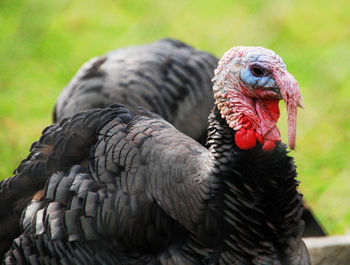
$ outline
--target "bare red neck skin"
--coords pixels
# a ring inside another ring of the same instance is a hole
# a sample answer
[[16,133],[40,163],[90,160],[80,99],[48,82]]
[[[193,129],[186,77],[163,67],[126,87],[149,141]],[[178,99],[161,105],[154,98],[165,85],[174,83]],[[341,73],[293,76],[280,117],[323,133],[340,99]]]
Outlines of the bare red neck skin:
[[268,151],[272,151],[275,147],[277,142],[281,141],[280,133],[276,125],[278,119],[280,115],[278,104],[279,100],[277,99],[267,99],[263,100],[255,100],[255,107],[257,115],[260,122],[260,127],[254,129],[253,126],[248,124],[243,125],[235,134],[235,139],[236,145],[240,148],[244,150],[250,149],[256,146],[257,142],[263,145],[263,150]]

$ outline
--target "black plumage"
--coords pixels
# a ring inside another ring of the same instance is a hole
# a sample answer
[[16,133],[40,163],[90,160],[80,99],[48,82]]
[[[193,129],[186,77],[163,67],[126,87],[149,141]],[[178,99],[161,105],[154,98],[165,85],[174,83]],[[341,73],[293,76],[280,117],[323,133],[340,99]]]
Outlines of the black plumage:
[[[6,220],[6,215],[13,215],[18,220],[24,206],[36,192],[45,186],[33,199],[20,218],[21,234],[12,242],[12,246],[5,259],[4,264],[22,263],[37,264],[243,264],[309,264],[308,254],[301,237],[305,223],[300,219],[303,209],[301,196],[296,189],[297,185],[295,167],[292,159],[287,155],[286,146],[277,141],[275,150],[268,152],[264,151],[259,143],[252,150],[243,150],[237,147],[235,140],[236,133],[215,107],[209,118],[207,150],[189,137],[181,133],[159,116],[144,110],[136,117],[124,106],[114,105],[109,108],[79,113],[45,129],[40,140],[33,144],[30,155],[19,166],[14,177],[1,183],[1,194],[9,204],[0,220]],[[19,234],[18,229],[13,225],[11,233],[5,232],[9,239],[6,243]],[[12,210],[13,204],[18,208],[17,212]],[[21,192],[26,196],[18,199]]]
[[[77,133],[85,130],[84,120],[94,123],[97,118],[100,122],[102,113],[112,113],[96,130],[96,142],[91,148],[89,164],[82,163],[71,168],[55,168],[59,172],[52,175],[46,185],[43,198],[30,202],[21,219],[22,235],[13,242],[11,250],[7,254],[3,264],[182,264],[307,264],[305,255],[306,250],[300,238],[303,231],[303,223],[300,219],[302,211],[302,197],[296,190],[297,185],[295,167],[283,144],[279,144],[273,152],[265,152],[258,147],[248,151],[239,150],[233,141],[234,132],[215,109],[209,118],[208,141],[209,151],[156,115],[147,113],[135,117],[122,106],[115,105],[104,110],[90,111],[76,115],[46,130],[42,138],[60,139],[64,129],[74,128]],[[72,149],[64,151],[53,143],[52,153],[59,152],[61,156],[71,156]]]
[[[106,107],[113,103],[121,103],[134,113],[138,113],[138,107],[143,107],[158,114],[171,123],[179,130],[205,145],[207,134],[207,118],[213,105],[212,78],[218,59],[214,56],[206,52],[197,50],[182,42],[174,39],[163,39],[146,45],[127,47],[112,51],[101,57],[97,57],[92,59],[82,67],[59,96],[54,111],[54,121],[58,121],[65,117],[71,116],[79,111],[101,107]],[[310,207],[306,205],[303,217],[306,223],[305,236],[324,236],[325,232],[321,225],[315,218]]]
[[[0,225],[2,229],[0,231],[0,255],[3,255],[9,247],[13,239],[20,234],[19,221],[23,210],[27,204],[37,192],[40,198],[40,190],[43,189],[47,180],[51,175],[59,170],[67,170],[76,163],[87,164],[89,160],[90,149],[96,141],[96,133],[97,129],[114,117],[117,110],[108,110],[93,112],[89,116],[85,113],[77,114],[74,123],[70,123],[67,119],[62,120],[62,123],[49,126],[43,132],[42,136],[38,141],[33,143],[30,149],[30,153],[27,158],[23,160],[14,172],[14,176],[0,182]],[[125,117],[120,112],[120,120]]]
[[138,107],[143,107],[162,116],[166,120],[173,124],[176,128],[193,138],[205,143],[207,124],[207,118],[213,105],[212,79],[218,59],[209,53],[198,50],[180,41],[173,39],[162,39],[146,45],[132,46],[112,51],[103,56],[94,58],[82,66],[76,75],[64,89],[57,100],[53,116],[55,122],[83,110],[105,107],[114,103],[122,104],[130,109],[134,113],[138,113]]
[[[206,136],[207,117],[213,104],[213,93],[211,87],[211,81],[218,59],[209,53],[197,50],[182,42],[172,39],[163,39],[150,44],[123,48],[110,52],[103,56],[94,58],[83,66],[61,94],[58,99],[54,111],[54,121],[58,122],[80,111],[93,108],[106,107],[112,103],[122,103],[134,113],[138,113],[138,107],[145,107],[152,111],[161,115],[181,131],[198,140],[204,145]],[[52,128],[47,128],[42,138],[31,147],[31,153],[27,159],[23,161],[15,172],[15,176],[0,182],[0,225],[5,228],[0,231],[0,256],[5,253],[13,239],[19,234],[19,218],[25,206],[36,193],[43,188],[48,177],[59,168],[64,169],[72,165],[76,161],[80,163],[83,159],[88,160],[88,152],[95,139],[94,134],[95,125],[100,124],[97,119],[94,124],[90,126],[91,130],[80,131],[81,135],[76,134],[78,129],[67,125],[62,130],[66,132],[55,139],[55,143],[51,140],[56,136],[50,134]],[[69,156],[57,157],[57,153],[66,153],[69,148],[76,151]],[[50,154],[54,145],[58,148],[56,154]],[[58,125],[52,125],[55,131]],[[100,117],[103,122],[107,117]],[[85,121],[82,126],[86,125]]]

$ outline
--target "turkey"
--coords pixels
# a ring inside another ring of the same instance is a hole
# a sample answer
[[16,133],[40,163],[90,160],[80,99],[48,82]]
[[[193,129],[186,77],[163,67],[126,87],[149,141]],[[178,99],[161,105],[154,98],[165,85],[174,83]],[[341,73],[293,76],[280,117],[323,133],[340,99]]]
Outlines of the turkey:
[[303,105],[297,82],[287,70],[281,58],[270,50],[259,47],[235,47],[224,54],[215,73],[213,88],[215,103],[209,117],[207,149],[177,129],[158,115],[143,109],[135,116],[123,105],[115,105],[102,109],[81,112],[46,128],[41,138],[32,145],[31,153],[19,166],[14,177],[2,185],[3,189],[16,187],[20,190],[30,186],[34,177],[45,184],[45,188],[36,193],[21,216],[21,235],[13,241],[11,248],[5,255],[4,264],[273,264],[310,265],[308,252],[301,238],[304,228],[302,195],[297,192],[298,185],[296,169],[292,158],[288,154],[287,146],[283,144],[276,123],[279,117],[278,100],[283,99],[287,105],[289,145],[292,150],[295,146],[297,105]]
[[159,40],[149,44],[122,48],[112,51],[101,57],[94,58],[84,65],[59,96],[54,110],[53,119],[56,122],[79,111],[107,106],[114,103],[121,103],[134,113],[138,112],[137,108],[141,106],[153,112],[158,114],[171,123],[179,130],[205,145],[208,116],[213,105],[212,78],[218,59],[209,53],[197,50],[180,41],[168,38]]
[[[207,119],[213,104],[213,96],[211,80],[217,63],[217,58],[207,52],[199,51],[180,41],[173,39],[162,39],[146,45],[128,47],[109,52],[104,56],[94,58],[83,66],[60,95],[55,106],[53,117],[55,123],[65,117],[69,117],[80,111],[100,107],[106,107],[113,103],[121,103],[134,113],[138,112],[138,107],[144,107],[153,112],[158,114],[171,123],[179,130],[205,145],[207,134]],[[304,236],[325,236],[324,230],[315,218],[310,207],[306,205],[306,209],[303,215],[306,225]]]

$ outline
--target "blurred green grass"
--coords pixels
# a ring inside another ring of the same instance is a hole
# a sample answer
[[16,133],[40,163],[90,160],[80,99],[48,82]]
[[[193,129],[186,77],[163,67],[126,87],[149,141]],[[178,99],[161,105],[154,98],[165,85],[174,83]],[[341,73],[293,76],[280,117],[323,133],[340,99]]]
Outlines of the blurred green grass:
[[[40,0],[1,0],[0,6],[0,178],[9,177],[22,159],[26,157],[30,144],[39,137],[43,128],[51,122],[52,111],[56,98],[83,62],[94,56],[102,54],[109,50],[124,46],[145,43],[164,37],[175,37],[199,48],[211,52],[220,57],[224,51],[235,45],[259,45],[275,50],[285,61],[289,70],[298,79],[306,106],[305,110],[300,111],[298,128],[297,149],[291,153],[296,158],[301,184],[301,190],[330,234],[350,233],[350,160],[350,2],[345,0],[325,1],[316,0],[306,1],[289,0],[285,1],[259,0],[253,1],[165,0],[102,0],[98,1]],[[285,121],[281,121],[282,136],[286,139]]]

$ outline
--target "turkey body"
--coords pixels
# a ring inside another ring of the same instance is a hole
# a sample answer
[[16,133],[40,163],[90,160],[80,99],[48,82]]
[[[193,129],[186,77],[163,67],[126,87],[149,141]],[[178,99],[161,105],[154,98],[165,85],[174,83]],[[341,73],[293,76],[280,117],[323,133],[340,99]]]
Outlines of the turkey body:
[[[283,144],[279,144],[273,152],[265,152],[258,147],[247,152],[239,149],[234,142],[234,132],[220,116],[215,108],[209,118],[208,140],[209,150],[178,131],[171,125],[155,114],[147,113],[135,117],[123,106],[115,105],[103,110],[86,111],[47,128],[37,145],[37,154],[40,148],[52,141],[52,148],[48,148],[38,164],[47,162],[57,157],[62,165],[56,164],[58,171],[51,176],[40,199],[31,201],[21,218],[22,234],[14,242],[3,264],[299,264],[308,264],[308,254],[300,238],[303,231],[303,222],[300,218],[303,209],[301,196],[296,189],[297,185],[295,167]],[[82,135],[87,135],[90,129],[95,132],[96,142],[90,146],[90,161],[66,158],[76,157],[75,148],[86,147],[83,140],[69,148],[67,142],[74,142]],[[77,133],[68,140],[65,136],[73,129]],[[26,161],[21,170],[33,162]],[[103,120],[102,126],[94,127]],[[33,170],[33,166],[26,169]]]
[[[84,110],[105,107],[113,103],[119,103],[126,106],[134,113],[138,113],[138,108],[143,107],[160,115],[181,131],[205,145],[206,140],[208,121],[208,116],[213,105],[212,79],[218,59],[209,53],[197,50],[182,42],[172,39],[163,39],[150,44],[124,48],[109,52],[105,56],[93,58],[81,68],[60,95],[56,103],[53,116],[54,121],[58,122],[65,118]],[[21,170],[22,166],[15,172],[15,177],[0,182],[0,207],[2,211],[0,215],[0,226],[5,228],[0,232],[0,257],[4,254],[14,238],[19,235],[19,220],[25,206],[38,191],[44,188],[46,179],[33,177],[38,171],[47,172],[46,177],[53,173],[56,161],[49,164],[40,164],[43,168],[37,169],[23,173]],[[76,149],[75,156],[80,158],[89,151],[85,148],[80,150]],[[31,149],[35,153],[36,148],[34,143]],[[83,139],[93,139],[84,134]],[[28,160],[40,161],[32,157]],[[31,167],[37,167],[36,161]],[[32,174],[27,178],[27,173]],[[51,146],[51,142],[46,146]]]
[[[144,110],[134,116],[131,111],[121,105],[69,115],[44,130],[41,138],[32,145],[29,156],[16,169],[15,176],[2,182],[0,206],[4,210],[2,214],[15,220],[20,220],[21,232],[5,218],[4,233],[12,245],[4,260],[5,264],[230,264],[309,264],[309,257],[301,236],[304,229],[302,196],[297,191],[296,171],[292,158],[287,155],[286,146],[280,142],[275,124],[279,115],[275,105],[280,98],[286,99],[291,133],[290,141],[294,147],[296,104],[300,98],[296,82],[286,70],[282,60],[272,52],[264,49],[238,47],[232,54],[223,58],[216,72],[214,91],[215,105],[209,117],[207,149],[178,130],[158,115]],[[272,69],[255,71],[264,61]],[[257,127],[252,127],[251,119],[257,119]],[[55,109],[58,114],[59,103]]]
[[59,96],[54,111],[53,118],[55,122],[83,110],[106,107],[111,104],[116,103],[124,105],[134,113],[138,113],[138,107],[143,107],[161,116],[175,126],[179,130],[204,144],[206,139],[207,119],[213,104],[212,80],[218,59],[209,53],[197,50],[186,44],[174,39],[163,39],[146,45],[132,46],[112,51],[101,57],[94,58],[84,65]]
[[[179,130],[199,142],[204,146],[206,143],[208,120],[207,118],[213,105],[212,76],[217,65],[218,59],[209,53],[197,50],[182,42],[172,39],[163,39],[147,45],[133,46],[112,51],[101,57],[94,58],[82,67],[60,95],[55,106],[53,118],[54,123],[83,110],[105,107],[114,103],[122,104],[134,113],[138,113],[138,107],[143,107],[159,115],[172,124]],[[310,207],[306,206],[303,218],[306,223],[305,236],[324,236],[325,232],[321,225],[315,218]]]

